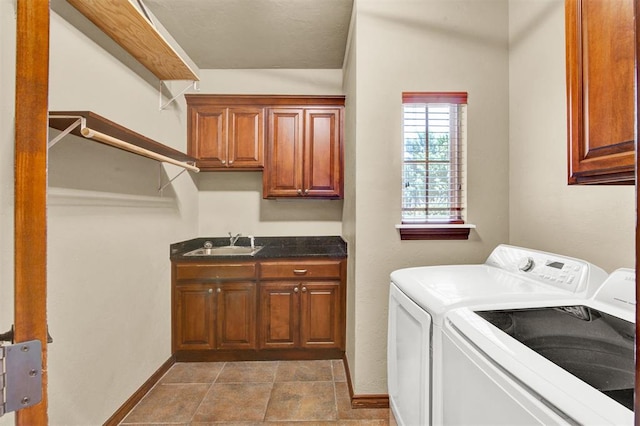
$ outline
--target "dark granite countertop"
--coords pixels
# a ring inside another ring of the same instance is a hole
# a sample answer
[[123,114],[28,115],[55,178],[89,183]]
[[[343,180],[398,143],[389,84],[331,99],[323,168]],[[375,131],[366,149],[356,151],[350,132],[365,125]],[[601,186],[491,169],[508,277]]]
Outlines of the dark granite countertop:
[[[259,237],[255,236],[255,246],[264,246],[261,250],[252,256],[243,255],[231,256],[183,256],[187,252],[203,247],[206,241],[210,241],[214,247],[229,246],[229,237],[222,237],[197,238],[175,243],[170,245],[170,259],[174,261],[199,261],[232,259],[236,260],[260,260],[273,258],[322,257],[347,258],[347,244],[340,236],[286,237]],[[249,246],[249,239],[243,236],[238,239],[235,246]]]

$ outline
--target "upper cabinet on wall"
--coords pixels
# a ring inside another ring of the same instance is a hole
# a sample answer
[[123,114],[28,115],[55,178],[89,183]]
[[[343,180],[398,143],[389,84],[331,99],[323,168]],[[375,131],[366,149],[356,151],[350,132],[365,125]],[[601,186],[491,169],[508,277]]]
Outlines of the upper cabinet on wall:
[[186,95],[188,107],[188,153],[197,159],[198,166],[204,171],[229,170],[262,170],[264,163],[264,107],[256,104],[247,98],[209,95]]
[[197,165],[204,171],[263,170],[263,198],[300,198],[343,199],[343,146],[344,96],[239,95],[192,94],[186,96],[188,107],[188,153],[197,159]]
[[634,140],[635,94],[635,18],[634,0],[566,0],[566,30],[569,174],[569,184],[634,184],[635,144]]
[[263,178],[263,198],[291,197],[330,198],[340,199],[343,195],[342,124],[343,107],[337,106],[323,106],[303,107],[293,107],[271,108],[268,114],[267,163]]

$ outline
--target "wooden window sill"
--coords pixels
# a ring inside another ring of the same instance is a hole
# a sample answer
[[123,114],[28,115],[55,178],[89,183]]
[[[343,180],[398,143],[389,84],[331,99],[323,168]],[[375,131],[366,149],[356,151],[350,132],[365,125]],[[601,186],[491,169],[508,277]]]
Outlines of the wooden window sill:
[[472,224],[398,224],[396,227],[400,234],[401,240],[468,240],[471,228],[475,230],[476,226]]

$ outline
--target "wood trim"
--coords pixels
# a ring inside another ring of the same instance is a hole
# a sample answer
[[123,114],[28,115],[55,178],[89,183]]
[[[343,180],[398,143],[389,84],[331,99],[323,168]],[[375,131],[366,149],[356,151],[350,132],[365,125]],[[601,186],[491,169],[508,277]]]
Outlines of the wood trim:
[[364,409],[377,408],[389,408],[389,396],[386,394],[374,394],[358,395],[354,394],[353,385],[351,379],[351,375],[348,363],[348,360],[345,353],[343,360],[351,403],[351,408],[355,409],[366,408]]
[[162,364],[140,387],[119,409],[106,421],[103,426],[117,426],[144,397],[159,381],[176,362],[175,357],[172,355],[169,359]]
[[462,104],[467,104],[467,100],[468,96],[467,92],[402,92],[402,98],[403,104],[412,103],[439,103]]
[[[636,43],[636,105],[635,138],[636,142],[635,149],[635,171],[636,219],[635,255],[636,283],[636,317],[635,336],[636,354],[640,352],[640,339],[638,339],[640,331],[640,326],[638,320],[640,316],[640,279],[637,273],[640,263],[640,221],[638,215],[640,211],[640,198],[638,198],[638,146],[637,142],[640,135],[640,89],[638,83],[640,80],[640,68],[638,65],[638,58],[640,58],[640,20],[638,16],[640,12],[640,0],[634,2],[635,21],[636,29],[635,33]],[[640,395],[640,357],[636,357],[635,364],[635,396]],[[640,425],[640,398],[636,397],[634,400],[634,409],[635,425]]]
[[288,360],[313,360],[336,359],[343,359],[344,355],[344,351],[338,348],[288,349],[236,350],[177,350],[175,353],[176,362],[202,362],[257,361]]
[[49,0],[17,0],[15,123],[15,149],[14,260],[14,303],[15,341],[19,342],[37,339],[42,343],[42,401],[34,406],[16,412],[16,425],[48,425],[47,362],[47,317],[46,310],[47,217],[46,213],[47,171],[48,100],[49,78],[49,33],[50,19]]
[[228,106],[228,107],[240,105],[247,106],[279,107],[283,106],[292,107],[298,106],[302,107],[307,106],[345,106],[345,95],[307,95],[248,95],[232,94],[228,95],[206,94],[184,94],[187,105]]
[[398,228],[400,234],[401,240],[468,240],[471,228],[464,228],[454,227],[448,228],[444,227],[442,228]]

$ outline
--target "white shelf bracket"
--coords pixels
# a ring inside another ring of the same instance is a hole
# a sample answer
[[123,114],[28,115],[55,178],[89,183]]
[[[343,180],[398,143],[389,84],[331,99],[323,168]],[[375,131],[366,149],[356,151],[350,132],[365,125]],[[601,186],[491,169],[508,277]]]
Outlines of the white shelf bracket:
[[[163,190],[168,186],[176,179],[180,176],[188,170],[186,168],[182,170],[176,175],[165,183],[163,185],[163,178],[162,180],[163,170],[161,162],[159,165],[158,176],[158,191],[162,197],[163,193]],[[188,162],[190,163],[194,166],[195,166],[195,162]]]
[[163,80],[160,80],[159,85],[159,110],[162,111],[180,96],[189,90],[193,88],[194,91],[200,91],[199,85],[199,81],[195,80],[193,81],[184,89],[165,103],[163,103],[163,84],[167,89],[169,89],[166,85]]
[[78,117],[77,120],[70,125],[58,135],[48,142],[48,146],[49,150],[52,147],[63,138],[73,131],[77,126],[85,127],[84,122],[83,124],[84,118],[82,117]]

